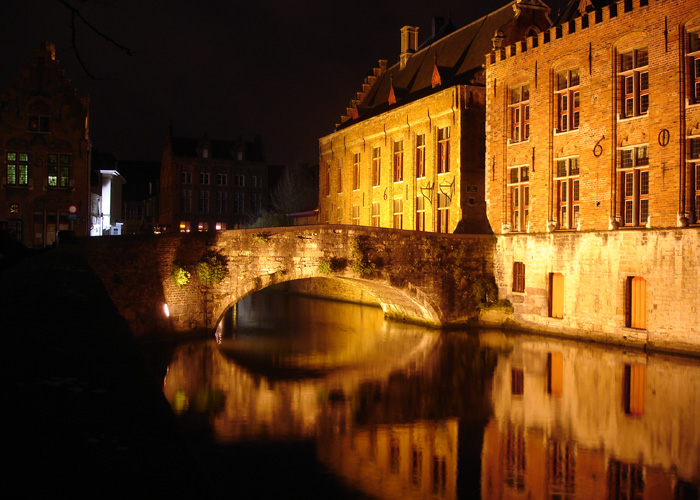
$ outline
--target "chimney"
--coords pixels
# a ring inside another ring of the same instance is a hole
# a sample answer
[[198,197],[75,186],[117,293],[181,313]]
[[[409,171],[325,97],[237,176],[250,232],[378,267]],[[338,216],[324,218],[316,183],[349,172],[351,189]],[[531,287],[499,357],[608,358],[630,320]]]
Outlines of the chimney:
[[432,37],[433,41],[437,39],[437,35],[440,30],[445,26],[445,18],[443,17],[433,17],[432,22]]
[[403,69],[410,58],[412,54],[416,52],[418,44],[418,27],[410,26],[407,25],[401,28],[401,43],[400,64],[400,68]]

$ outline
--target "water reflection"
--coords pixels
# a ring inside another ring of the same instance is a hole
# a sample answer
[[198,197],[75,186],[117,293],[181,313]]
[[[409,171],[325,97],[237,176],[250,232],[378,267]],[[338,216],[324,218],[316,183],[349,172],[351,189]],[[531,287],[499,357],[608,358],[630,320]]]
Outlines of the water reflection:
[[314,442],[318,459],[337,476],[369,497],[386,499],[413,498],[681,499],[696,498],[700,481],[700,362],[694,360],[493,331],[475,335],[444,333],[383,321],[380,309],[264,293],[240,304],[236,338],[182,345],[172,355],[163,389],[175,412],[185,420],[207,428],[217,443]]

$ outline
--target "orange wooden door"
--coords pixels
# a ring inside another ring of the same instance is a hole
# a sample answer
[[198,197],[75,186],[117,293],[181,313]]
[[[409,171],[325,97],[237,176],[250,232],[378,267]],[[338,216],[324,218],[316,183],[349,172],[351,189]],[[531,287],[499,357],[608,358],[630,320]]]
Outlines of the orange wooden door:
[[564,312],[564,276],[560,273],[550,273],[550,317],[555,318],[563,318]]
[[646,329],[646,282],[644,278],[640,277],[633,277],[631,281],[630,291],[631,295],[631,310],[630,327],[638,329]]

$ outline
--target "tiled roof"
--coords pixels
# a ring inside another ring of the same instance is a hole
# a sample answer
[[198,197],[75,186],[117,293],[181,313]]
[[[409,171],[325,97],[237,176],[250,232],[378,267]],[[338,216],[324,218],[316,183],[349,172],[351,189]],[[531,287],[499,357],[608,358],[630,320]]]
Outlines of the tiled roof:
[[258,138],[252,141],[243,139],[235,140],[214,140],[205,138],[201,139],[182,137],[172,137],[172,152],[174,156],[195,158],[201,156],[201,149],[206,145],[209,149],[209,158],[217,160],[238,160],[238,153],[243,152],[241,160],[260,162],[264,162],[264,155],[262,143]]
[[[347,120],[337,128],[342,128],[387,111],[390,107],[388,101],[392,84],[397,100],[395,106],[410,102],[453,85],[475,83],[474,78],[482,68],[486,56],[493,48],[492,38],[498,30],[516,18],[514,6],[518,1],[514,0],[485,16],[441,38],[412,54],[403,69],[398,62],[379,75],[358,104],[358,118]],[[442,84],[433,88],[431,78],[436,64]],[[537,0],[522,0],[522,4],[544,6]]]

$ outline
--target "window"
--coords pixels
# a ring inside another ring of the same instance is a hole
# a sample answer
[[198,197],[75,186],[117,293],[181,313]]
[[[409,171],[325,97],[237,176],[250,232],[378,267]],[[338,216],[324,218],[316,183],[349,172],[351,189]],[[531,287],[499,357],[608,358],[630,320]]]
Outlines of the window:
[[234,186],[239,187],[245,187],[245,175],[241,174],[238,174],[234,176]]
[[222,230],[226,230],[226,223],[224,222],[216,222],[215,225],[215,230],[217,231]]
[[252,207],[251,208],[254,213],[258,214],[262,212],[262,194],[260,193],[253,193],[251,196]]
[[374,147],[372,155],[372,186],[379,186],[381,178],[381,147]]
[[509,181],[508,183],[510,207],[510,217],[511,231],[518,232],[522,232],[527,231],[529,219],[529,166],[520,166],[509,168]]
[[183,189],[181,193],[180,207],[180,211],[186,213],[191,212],[191,190],[187,189]]
[[353,205],[352,210],[352,224],[355,225],[359,225],[360,223],[360,209],[359,205]]
[[263,187],[262,186],[262,177],[257,175],[252,175],[254,176],[251,176],[252,187],[257,188]]
[[399,182],[403,181],[403,161],[404,157],[403,148],[403,140],[394,141],[393,171],[393,178],[394,182]]
[[421,178],[425,177],[426,172],[425,165],[425,134],[420,134],[416,136],[415,170],[416,174],[416,178]]
[[227,184],[227,174],[223,173],[218,173],[217,176],[217,185],[224,186],[228,185]]
[[380,227],[380,204],[377,202],[373,203],[372,204],[372,209],[371,222],[373,227]]
[[694,199],[695,223],[700,222],[700,162],[698,162],[693,165],[694,175]]
[[403,229],[403,199],[399,198],[393,200],[393,227],[396,229]]
[[626,290],[626,299],[625,310],[626,314],[625,321],[625,326],[630,328],[641,329],[646,329],[646,281],[643,277],[627,277]]
[[360,173],[361,157],[361,153],[353,153],[353,190],[360,190]]
[[550,273],[549,280],[549,317],[553,318],[562,319],[564,315],[564,276],[560,273]]
[[418,231],[426,231],[425,218],[425,197],[421,195],[416,197],[416,205],[415,212],[416,210],[415,222],[415,229]]
[[206,172],[201,172],[199,175],[199,183],[202,185],[209,185],[210,183],[210,173]]
[[524,263],[520,262],[513,262],[513,280],[512,291],[521,293],[525,291],[525,267]]
[[181,174],[181,183],[184,184],[191,184],[191,172],[187,171],[182,171]]
[[433,456],[432,479],[432,490],[433,494],[442,497],[444,496],[446,489],[446,456]]
[[689,35],[688,54],[689,58],[690,78],[689,77],[690,85],[690,103],[696,104],[700,103],[700,31],[690,32]]
[[529,85],[523,85],[511,89],[511,103],[509,107],[510,111],[511,129],[511,142],[517,142],[529,140]]
[[443,128],[438,128],[437,163],[438,173],[446,173],[450,171],[450,127]]
[[557,169],[555,175],[555,181],[557,186],[558,198],[558,229],[573,229],[578,227],[579,219],[579,203],[580,197],[579,188],[580,184],[578,176],[579,174],[579,160],[577,156],[572,158],[562,159],[556,160]]
[[[505,447],[505,483],[508,487],[521,493],[525,491],[526,463],[526,444],[523,427],[516,427],[509,425],[506,432]],[[523,370],[519,370],[521,374]]]
[[216,195],[216,210],[218,214],[225,214],[227,210],[227,192],[223,191],[219,191]]
[[337,207],[337,221],[338,223],[342,223],[342,207],[338,206],[340,207]]
[[189,221],[182,221],[179,226],[180,228],[180,232],[189,233],[191,230],[191,225]]
[[28,126],[28,131],[31,132],[47,133],[50,132],[50,121],[48,116],[29,115]]
[[437,224],[436,228],[437,232],[443,233],[447,233],[449,230],[449,212],[450,200],[446,194],[442,193],[438,193],[437,218]]
[[576,458],[575,442],[569,442],[565,443],[557,440],[549,442],[547,460],[547,481],[548,499],[557,500],[573,500],[575,497],[575,480]]
[[54,153],[48,155],[47,168],[48,166],[48,186],[65,188],[70,187],[70,178],[71,156],[70,154],[52,154]]
[[234,192],[234,214],[240,215],[245,213],[245,198],[244,193],[240,192]]
[[619,167],[622,196],[622,221],[624,226],[643,226],[647,224],[649,213],[649,194],[650,190],[649,179],[649,159],[647,145],[620,150],[620,162]]
[[201,232],[205,232],[209,230],[208,222],[199,222],[198,225],[198,231]]
[[511,395],[523,395],[524,391],[524,373],[522,369],[513,368],[511,371]]
[[646,114],[649,107],[649,83],[648,60],[648,50],[645,48],[631,51],[620,54],[620,60],[619,75],[620,79],[622,104],[621,114],[621,118],[627,118]]
[[411,456],[411,472],[410,476],[411,484],[418,486],[420,486],[422,477],[422,461],[423,463],[422,451],[419,447],[413,446]]
[[28,181],[29,177],[28,172],[29,158],[29,154],[27,153],[7,152],[7,185],[24,186],[28,186]]
[[199,198],[198,213],[209,213],[209,191],[199,191]]
[[578,129],[579,125],[579,73],[578,69],[572,69],[558,73],[556,79],[556,97],[558,109],[558,119],[557,132],[563,132]]
[[338,176],[337,193],[341,193],[343,189],[343,183],[342,174],[343,174],[342,170],[342,166],[343,162],[342,163],[342,158],[339,158],[338,163]]

